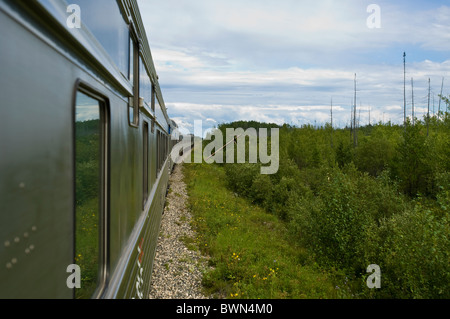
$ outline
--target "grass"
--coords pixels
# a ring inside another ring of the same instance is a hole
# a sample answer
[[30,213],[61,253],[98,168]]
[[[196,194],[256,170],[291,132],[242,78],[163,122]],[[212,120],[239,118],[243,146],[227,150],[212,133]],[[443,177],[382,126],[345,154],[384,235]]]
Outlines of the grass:
[[306,250],[290,240],[284,225],[278,218],[227,189],[224,170],[220,165],[201,164],[184,164],[183,168],[189,196],[189,205],[193,216],[192,224],[198,236],[191,244],[196,244],[203,254],[209,255],[212,268],[204,274],[203,283],[206,293],[216,298],[265,299],[337,298],[338,294],[331,276],[318,268]]
[[93,198],[80,205],[76,205],[76,251],[75,260],[76,264],[80,266],[81,272],[81,288],[76,290],[76,299],[89,299],[96,288],[97,284],[98,274],[99,237],[98,224],[99,220],[98,213],[98,198]]

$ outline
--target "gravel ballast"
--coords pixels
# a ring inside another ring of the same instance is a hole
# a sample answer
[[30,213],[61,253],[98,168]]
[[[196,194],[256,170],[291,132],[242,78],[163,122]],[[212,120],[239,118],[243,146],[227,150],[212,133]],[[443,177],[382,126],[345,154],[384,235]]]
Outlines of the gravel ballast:
[[195,238],[196,234],[192,229],[190,225],[191,215],[187,207],[187,201],[188,197],[186,189],[186,185],[183,180],[182,168],[182,164],[177,164],[170,176],[169,183],[170,187],[167,198],[166,204],[162,218],[156,253],[154,262],[149,299],[206,299],[209,297],[204,296],[201,290],[201,283],[204,270],[207,269],[207,259],[197,250],[189,250],[181,239],[190,238]]

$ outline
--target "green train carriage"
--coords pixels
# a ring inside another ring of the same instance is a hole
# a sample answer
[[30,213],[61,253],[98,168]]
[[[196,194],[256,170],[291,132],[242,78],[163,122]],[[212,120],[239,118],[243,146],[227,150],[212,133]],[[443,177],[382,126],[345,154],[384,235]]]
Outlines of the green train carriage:
[[172,162],[169,155],[172,145],[170,135],[174,124],[168,116],[136,0],[74,0],[69,3],[63,0],[14,1],[0,0],[0,97],[0,298],[148,298],[152,267]]

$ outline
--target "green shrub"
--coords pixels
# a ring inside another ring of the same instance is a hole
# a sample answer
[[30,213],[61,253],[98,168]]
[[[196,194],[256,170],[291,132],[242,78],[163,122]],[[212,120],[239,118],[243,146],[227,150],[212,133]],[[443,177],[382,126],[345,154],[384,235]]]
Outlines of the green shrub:
[[366,252],[366,263],[377,263],[381,268],[382,289],[371,293],[383,298],[450,298],[450,283],[449,254],[450,250],[448,214],[443,217],[436,217],[435,211],[417,204],[415,208],[406,210],[403,214],[397,214],[388,219],[383,220],[379,227],[373,227],[368,232],[368,244]]
[[338,168],[330,169],[325,174],[325,180],[318,184],[317,193],[306,193],[294,204],[289,206],[289,215],[291,219],[290,228],[304,244],[311,248],[324,263],[336,267],[345,268],[353,274],[358,273],[367,267],[364,260],[367,243],[367,230],[372,227],[378,227],[382,220],[403,212],[406,206],[403,196],[399,195],[395,185],[389,181],[387,174],[383,174],[377,179],[361,173],[353,166],[349,165],[343,171]]
[[251,193],[253,181],[258,174],[260,174],[260,168],[258,164],[242,163],[244,164],[226,164],[224,165],[226,173],[227,182],[230,188],[236,193],[240,196],[248,197]]
[[352,161],[352,152],[350,143],[345,143],[342,141],[340,141],[337,146],[336,149],[336,156],[335,154],[336,162],[339,167],[343,167],[348,164]]
[[408,121],[405,126],[402,138],[397,148],[397,153],[394,157],[391,166],[395,177],[399,179],[403,192],[413,197],[419,194],[430,194],[432,178],[432,171],[430,165],[430,161],[426,159],[430,151],[429,145],[424,128],[419,120],[414,126]]
[[379,175],[388,165],[392,160],[394,153],[395,149],[395,145],[391,144],[388,139],[381,136],[370,136],[362,138],[358,146],[355,150],[355,164],[358,168],[360,170],[364,172],[368,172],[370,175],[375,176]]
[[[449,252],[450,168],[450,116],[443,119],[431,118],[428,130],[424,122],[417,120],[414,126],[409,122],[404,126],[379,125],[361,128],[358,147],[353,147],[347,129],[332,131],[334,143],[330,143],[331,129],[316,129],[309,125],[301,128],[283,127],[280,137],[280,159],[278,172],[273,175],[261,175],[257,164],[225,165],[228,186],[241,196],[247,197],[281,219],[286,224],[290,238],[310,253],[321,266],[334,271],[342,278],[353,278],[351,295],[373,298],[449,298],[450,286]],[[370,263],[381,266],[382,289],[368,289],[365,281],[369,274],[365,271]]]
[[329,171],[326,183],[322,185],[319,196],[307,196],[300,199],[290,212],[294,228],[299,232],[298,236],[306,245],[312,249],[323,263],[333,266],[358,271],[362,247],[365,242],[365,230],[371,222],[370,214],[366,214],[361,208],[358,201],[356,184],[346,175],[337,168]]
[[258,204],[267,209],[269,209],[273,198],[273,187],[272,181],[269,175],[257,174],[254,179],[251,188],[251,192],[250,197],[253,201],[253,202]]

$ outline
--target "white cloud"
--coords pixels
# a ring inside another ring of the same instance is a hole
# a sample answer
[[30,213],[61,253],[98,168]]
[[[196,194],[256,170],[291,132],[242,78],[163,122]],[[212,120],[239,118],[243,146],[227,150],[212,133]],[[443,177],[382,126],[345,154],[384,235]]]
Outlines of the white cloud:
[[[347,71],[320,69],[305,70],[301,69],[289,69],[264,72],[224,73],[211,70],[181,76],[186,83],[191,83],[190,94],[198,89],[199,93],[187,103],[180,98],[168,103],[170,112],[177,116],[185,115],[186,119],[212,119],[218,123],[229,122],[236,120],[255,120],[265,122],[300,124],[311,123],[323,124],[330,121],[330,101],[333,97],[333,111],[336,125],[345,126],[350,119],[350,110],[354,100],[353,81],[354,74]],[[357,107],[363,123],[368,123],[369,117],[368,110],[371,106],[371,122],[386,121],[400,122],[403,118],[403,67],[399,66],[395,68],[387,66],[361,66],[357,75]],[[442,75],[450,73],[450,61],[439,63],[424,61],[409,66],[406,86],[407,114],[411,115],[412,96],[410,78],[414,76],[415,115],[419,117],[424,116],[429,77],[431,79],[432,93],[435,97],[440,89]],[[207,94],[212,94],[213,103],[202,103],[201,97]],[[205,88],[213,84],[212,93]],[[227,86],[227,92],[219,91]],[[184,99],[189,100],[184,94],[180,94]],[[245,92],[240,92],[245,84]]]
[[332,56],[340,52],[366,52],[371,48],[377,49],[388,46],[394,43],[417,44],[429,49],[449,50],[450,6],[437,6],[432,9],[418,10],[407,2],[400,4],[380,0],[382,29],[368,29],[367,20],[370,14],[366,11],[369,1],[334,1],[326,0],[309,2],[296,0],[268,1],[253,0],[249,1],[216,1],[198,0],[189,2],[181,2],[177,0],[167,0],[156,5],[151,1],[139,1],[147,19],[145,20],[152,42],[159,46],[189,47],[203,53],[205,48],[213,48],[214,56],[232,58],[241,61],[253,56],[260,62],[259,58],[286,57],[298,62],[314,53],[313,58]]
[[[368,121],[368,108],[371,107],[371,122],[385,120],[401,121],[403,117],[403,75],[402,52],[407,49],[407,112],[411,113],[411,95],[410,80],[414,77],[417,112],[423,112],[430,77],[434,98],[439,91],[442,78],[450,73],[450,56],[446,57],[444,52],[450,50],[450,7],[428,3],[420,4],[403,1],[393,3],[385,0],[378,1],[381,8],[381,29],[369,29],[366,25],[368,1],[341,1],[321,0],[312,2],[294,0],[272,1],[248,0],[207,1],[203,0],[190,1],[168,0],[161,2],[139,0],[156,67],[170,115],[181,121],[193,123],[192,119],[202,119],[208,125],[214,125],[210,118],[218,123],[240,119],[282,123],[325,123],[329,118],[329,103],[332,97],[337,125],[346,125],[350,116],[350,107],[353,103],[353,78],[357,74],[357,105],[360,110],[361,120]],[[436,53],[439,58],[427,57]]]

